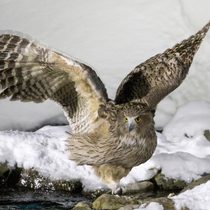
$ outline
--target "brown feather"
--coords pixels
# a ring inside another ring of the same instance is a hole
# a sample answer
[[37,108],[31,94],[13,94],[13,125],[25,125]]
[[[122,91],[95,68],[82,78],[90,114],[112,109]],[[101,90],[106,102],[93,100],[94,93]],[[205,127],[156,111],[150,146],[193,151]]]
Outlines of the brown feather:
[[139,65],[130,73],[127,76],[121,83],[117,91],[115,100],[117,104],[126,103],[133,100],[138,100],[140,99],[144,102],[148,104],[151,108],[155,108],[158,103],[167,95],[179,86],[187,75],[195,54],[199,48],[202,41],[208,31],[210,26],[210,22],[194,35],[176,45],[172,48],[167,50],[163,53],[150,58],[143,63]]
[[[53,100],[62,106],[65,112],[67,117],[72,125],[73,132],[79,132],[91,130],[91,125],[97,118],[99,105],[107,101],[108,97],[104,86],[100,79],[92,69],[86,65],[73,60],[61,54],[51,50],[40,44],[15,35],[4,34],[0,36],[0,98],[11,97],[10,100],[32,101],[39,103],[49,99]],[[81,125],[84,121],[86,125]]]

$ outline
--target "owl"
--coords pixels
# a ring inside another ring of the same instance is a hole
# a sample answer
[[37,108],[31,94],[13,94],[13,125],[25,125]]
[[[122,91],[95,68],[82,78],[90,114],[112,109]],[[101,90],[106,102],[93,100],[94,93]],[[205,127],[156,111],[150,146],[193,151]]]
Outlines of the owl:
[[11,34],[4,34],[0,35],[0,100],[10,96],[10,101],[19,100],[25,102],[32,101],[38,103],[50,99],[59,104],[68,120],[71,128],[68,139],[67,151],[70,159],[74,161],[79,165],[91,165],[94,169],[96,174],[114,191],[118,189],[118,184],[121,178],[127,175],[132,168],[147,161],[152,156],[157,144],[157,139],[154,124],[154,114],[157,104],[167,95],[177,88],[185,78],[192,62],[195,54],[198,49],[210,26],[210,22],[194,35],[162,53],[154,56],[134,68],[122,81],[117,90],[115,100],[109,99],[105,86],[92,68],[78,61],[72,59],[65,55],[50,49],[41,44],[23,37]]

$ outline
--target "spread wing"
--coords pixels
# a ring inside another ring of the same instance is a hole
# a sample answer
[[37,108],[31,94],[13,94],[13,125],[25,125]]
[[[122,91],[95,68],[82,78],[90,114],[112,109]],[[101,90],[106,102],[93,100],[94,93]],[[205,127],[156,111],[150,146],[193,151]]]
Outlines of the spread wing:
[[134,100],[140,100],[147,103],[150,107],[154,108],[164,97],[178,87],[182,82],[186,76],[193,60],[193,58],[198,49],[210,26],[210,22],[194,35],[176,45],[172,48],[167,50],[163,53],[155,56],[147,60],[143,63],[139,65],[129,74],[126,77],[121,83],[117,91],[115,102],[118,104],[125,103]]
[[104,85],[100,79],[92,69],[86,65],[71,59],[40,44],[18,36],[9,34],[0,35],[0,99],[10,97],[10,100],[31,101],[38,103],[50,99],[61,105],[67,118],[70,122],[73,130],[73,132],[81,132],[91,130],[91,124],[97,119],[99,105],[107,101],[107,94]]

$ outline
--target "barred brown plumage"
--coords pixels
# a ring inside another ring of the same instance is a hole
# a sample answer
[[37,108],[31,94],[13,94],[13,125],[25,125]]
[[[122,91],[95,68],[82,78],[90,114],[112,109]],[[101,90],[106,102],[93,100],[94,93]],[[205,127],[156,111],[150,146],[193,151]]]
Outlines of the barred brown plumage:
[[82,63],[74,60],[60,53],[50,49],[41,44],[23,37],[11,34],[6,34],[0,35],[0,99],[10,97],[10,100],[31,101],[39,103],[44,101],[50,99],[61,105],[72,129],[68,142],[69,158],[80,164],[87,164],[93,166],[97,175],[113,189],[122,177],[127,175],[131,169],[135,166],[145,162],[151,157],[156,147],[157,143],[153,117],[156,105],[167,95],[179,86],[186,76],[193,60],[194,56],[207,32],[210,26],[210,22],[194,35],[162,53],[152,57],[136,67],[122,82],[119,87],[114,101],[109,99],[104,85],[93,69]]

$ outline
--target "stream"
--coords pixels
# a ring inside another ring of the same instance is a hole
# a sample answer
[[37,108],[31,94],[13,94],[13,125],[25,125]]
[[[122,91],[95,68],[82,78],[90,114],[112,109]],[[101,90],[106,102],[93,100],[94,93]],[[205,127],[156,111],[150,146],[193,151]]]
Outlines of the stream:
[[14,188],[2,189],[0,187],[0,209],[11,209],[9,210],[16,209],[71,209],[74,205],[80,201],[88,200],[87,199],[87,198],[81,196],[81,194],[72,194],[67,192],[49,191],[21,189],[12,189]]

